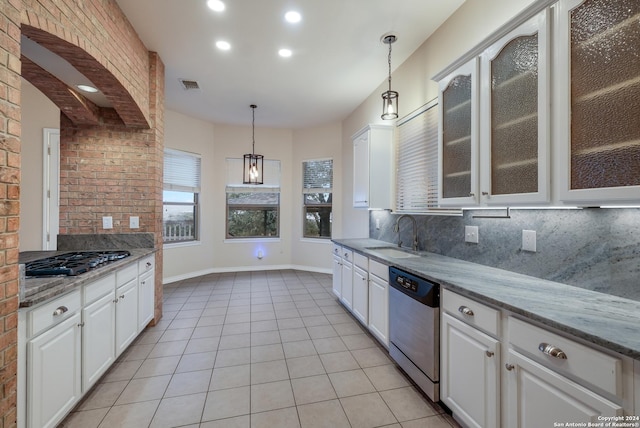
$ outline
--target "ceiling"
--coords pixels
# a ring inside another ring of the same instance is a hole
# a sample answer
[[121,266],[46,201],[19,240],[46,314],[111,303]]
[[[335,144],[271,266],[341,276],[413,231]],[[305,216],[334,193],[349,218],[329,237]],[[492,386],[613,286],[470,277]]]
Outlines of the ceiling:
[[[379,40],[385,33],[392,32],[399,38],[392,46],[392,67],[396,67],[409,57],[465,0],[225,0],[226,9],[219,13],[208,8],[205,0],[116,0],[149,50],[158,52],[165,65],[166,78],[165,92],[167,108],[216,123],[247,124],[251,122],[250,104],[256,104],[256,126],[302,128],[339,121],[345,118],[386,79],[388,46]],[[291,25],[282,18],[288,10],[297,10],[302,16],[301,22]],[[185,90],[178,79],[196,80],[200,90]],[[221,51],[215,47],[215,42],[222,39],[231,43],[231,50]],[[288,58],[278,56],[278,50],[284,47],[291,49],[294,54]]]
[[[256,104],[256,126],[283,128],[305,128],[343,120],[387,79],[388,67],[387,61],[388,45],[381,42],[382,35],[393,33],[398,39],[392,46],[392,69],[398,68],[465,0],[223,0],[227,5],[223,12],[215,12],[207,7],[207,0],[116,0],[147,48],[158,53],[165,65],[165,104],[168,109],[215,123],[251,124],[252,115],[249,104]],[[72,87],[79,83],[92,84],[66,61],[23,36],[21,53]],[[99,106],[109,107],[108,101],[99,93],[82,94]],[[302,14],[302,20],[296,24],[286,22],[283,15],[291,9]],[[186,91],[179,79],[195,80],[200,89]],[[226,40],[232,45],[229,51],[220,51],[214,44],[219,40]],[[278,55],[279,48],[288,48],[293,52],[291,57],[283,58]]]

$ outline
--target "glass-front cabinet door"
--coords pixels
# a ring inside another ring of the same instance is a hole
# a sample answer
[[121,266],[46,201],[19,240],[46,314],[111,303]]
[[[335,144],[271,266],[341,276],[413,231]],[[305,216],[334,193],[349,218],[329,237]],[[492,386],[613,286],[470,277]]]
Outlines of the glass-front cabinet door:
[[549,107],[549,84],[548,11],[545,10],[499,40],[484,51],[481,56],[480,162],[481,174],[481,204],[512,204],[545,202],[549,201]]
[[608,203],[640,203],[640,3],[636,0],[561,0],[556,8],[557,66],[557,83],[554,88],[556,109],[556,128],[554,139],[559,150],[555,173],[559,180],[559,199],[568,203],[604,205]]
[[478,204],[478,60],[475,58],[439,81],[439,101],[441,108],[441,119],[439,123],[440,142],[439,159],[440,182],[439,193],[439,202],[441,206],[465,206]]

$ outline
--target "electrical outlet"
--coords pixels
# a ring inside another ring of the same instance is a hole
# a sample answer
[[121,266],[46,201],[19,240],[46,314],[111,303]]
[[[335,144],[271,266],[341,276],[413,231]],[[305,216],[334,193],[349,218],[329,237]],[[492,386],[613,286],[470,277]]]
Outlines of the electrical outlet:
[[465,226],[465,242],[478,244],[479,240],[479,237],[478,226]]
[[375,226],[378,231],[380,228],[380,219],[376,219],[375,222]]
[[532,230],[522,230],[522,250],[524,251],[537,252],[536,243],[536,231]]
[[112,229],[113,227],[113,220],[111,216],[104,216],[102,217],[103,229]]
[[129,225],[131,229],[135,229],[139,228],[139,216],[130,216],[130,225]]

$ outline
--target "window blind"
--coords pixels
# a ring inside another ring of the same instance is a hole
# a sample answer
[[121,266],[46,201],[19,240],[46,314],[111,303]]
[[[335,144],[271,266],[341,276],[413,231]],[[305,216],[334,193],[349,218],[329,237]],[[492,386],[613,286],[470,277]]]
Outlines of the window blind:
[[332,159],[325,159],[321,160],[303,161],[303,193],[332,193],[333,173],[333,163]]
[[438,108],[436,100],[434,100],[398,122],[396,136],[396,212],[429,212],[438,208]]
[[164,149],[164,155],[163,190],[175,190],[196,193],[200,193],[201,179],[201,157],[196,154],[170,149]]

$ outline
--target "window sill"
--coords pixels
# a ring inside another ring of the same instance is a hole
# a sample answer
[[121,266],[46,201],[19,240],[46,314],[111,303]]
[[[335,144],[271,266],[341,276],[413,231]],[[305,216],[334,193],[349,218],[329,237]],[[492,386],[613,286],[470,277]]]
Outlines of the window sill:
[[275,238],[242,238],[224,239],[223,243],[231,243],[235,244],[244,243],[276,243],[281,242],[281,238],[277,237],[273,237]]
[[302,238],[301,237],[300,242],[308,243],[321,244],[330,244],[332,243],[331,238]]
[[193,240],[195,241],[175,242],[169,242],[163,243],[163,249],[179,248],[184,247],[197,246],[201,245],[201,241],[197,240]]

